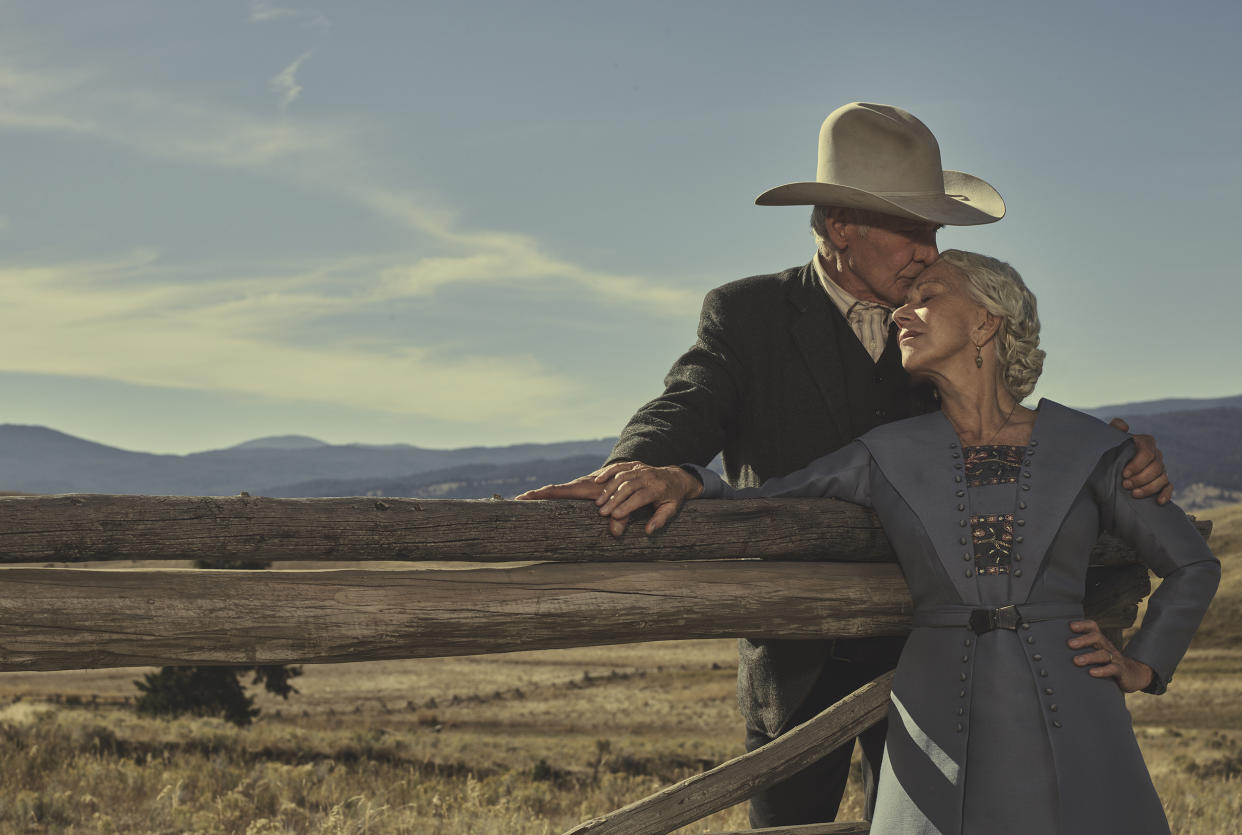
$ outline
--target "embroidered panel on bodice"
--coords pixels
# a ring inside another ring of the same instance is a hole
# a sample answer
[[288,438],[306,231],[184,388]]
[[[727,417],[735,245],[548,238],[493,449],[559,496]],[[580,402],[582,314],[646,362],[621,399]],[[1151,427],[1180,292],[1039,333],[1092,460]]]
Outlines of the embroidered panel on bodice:
[[[1014,537],[1014,514],[1010,512],[981,512],[970,516],[975,568],[976,573],[982,575],[1009,574]],[[984,445],[964,448],[967,486],[972,489],[1017,484],[1025,446]],[[998,508],[993,502],[971,502],[979,510]],[[1011,503],[1007,502],[1002,506],[1011,507]]]

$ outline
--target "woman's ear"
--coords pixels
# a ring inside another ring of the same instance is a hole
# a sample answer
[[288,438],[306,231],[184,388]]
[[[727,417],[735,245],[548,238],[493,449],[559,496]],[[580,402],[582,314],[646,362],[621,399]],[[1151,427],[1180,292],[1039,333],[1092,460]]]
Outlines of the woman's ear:
[[993,339],[999,331],[1002,321],[1001,317],[995,315],[985,309],[983,319],[976,330],[976,343],[980,346],[985,345]]

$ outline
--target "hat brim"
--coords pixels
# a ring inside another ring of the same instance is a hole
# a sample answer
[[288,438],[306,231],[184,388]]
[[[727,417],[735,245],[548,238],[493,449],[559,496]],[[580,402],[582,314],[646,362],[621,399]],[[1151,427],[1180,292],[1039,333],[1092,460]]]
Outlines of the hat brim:
[[1000,220],[1005,215],[1005,204],[1000,194],[987,182],[970,174],[946,170],[943,172],[945,194],[916,195],[896,194],[877,194],[847,186],[816,182],[789,183],[766,191],[755,200],[757,205],[820,205],[861,209],[953,226],[982,225]]

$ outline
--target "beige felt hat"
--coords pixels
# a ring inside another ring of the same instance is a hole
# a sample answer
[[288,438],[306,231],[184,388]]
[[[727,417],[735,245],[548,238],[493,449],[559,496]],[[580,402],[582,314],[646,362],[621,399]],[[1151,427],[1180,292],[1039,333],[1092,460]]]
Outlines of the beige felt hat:
[[931,131],[911,113],[893,106],[867,103],[852,103],[836,109],[824,121],[820,131],[817,181],[785,184],[766,191],[755,200],[758,205],[821,205],[862,209],[949,225],[975,225],[995,222],[1005,215],[1005,204],[999,193],[987,182],[970,174],[942,169],[939,145]]

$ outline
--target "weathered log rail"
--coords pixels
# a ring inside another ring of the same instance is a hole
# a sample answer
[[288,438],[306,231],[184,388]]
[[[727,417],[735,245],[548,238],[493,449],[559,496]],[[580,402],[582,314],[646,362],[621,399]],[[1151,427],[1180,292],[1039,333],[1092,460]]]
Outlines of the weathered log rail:
[[[0,497],[0,671],[181,664],[287,664],[425,657],[689,638],[731,637],[834,638],[902,634],[909,629],[911,602],[888,542],[873,514],[852,504],[825,500],[701,501],[685,507],[674,525],[648,538],[637,524],[614,540],[589,503],[420,500],[386,498],[296,499],[69,495]],[[731,804],[879,719],[887,696],[887,680],[880,679],[769,746],[578,828],[575,832],[663,833]],[[1134,622],[1139,601],[1150,591],[1149,574],[1124,544],[1105,536],[1092,551],[1085,606],[1088,614],[1115,631]],[[412,561],[539,564],[469,569],[266,571],[111,569],[25,566],[125,560],[156,561],[189,559],[248,561]],[[781,828],[786,835],[867,832],[866,823]]]
[[[181,497],[75,494],[0,498],[0,563],[213,559],[269,561],[467,561],[632,562],[656,560],[775,559],[793,561],[893,562],[891,547],[873,513],[856,505],[832,500],[800,499],[695,502],[684,507],[676,523],[648,538],[635,528],[618,540],[610,536],[590,503],[372,498],[275,499],[256,497]],[[1132,552],[1117,540],[1105,536],[1091,556],[1092,565],[1116,565],[1135,561]]]
[[[0,671],[176,664],[283,664],[426,657],[684,638],[732,637],[833,638],[901,634],[909,629],[910,601],[883,533],[872,514],[851,504],[822,500],[699,501],[687,507],[673,526],[648,538],[636,524],[620,540],[611,537],[589,503],[346,499],[264,499],[70,495],[0,498],[0,563],[219,558],[238,560],[529,560],[542,556],[553,561],[519,567],[452,570],[227,571],[0,568]],[[1092,570],[1088,608],[1110,628],[1130,624],[1149,586],[1146,571],[1116,543],[1103,543],[1093,559],[1107,566]]]

